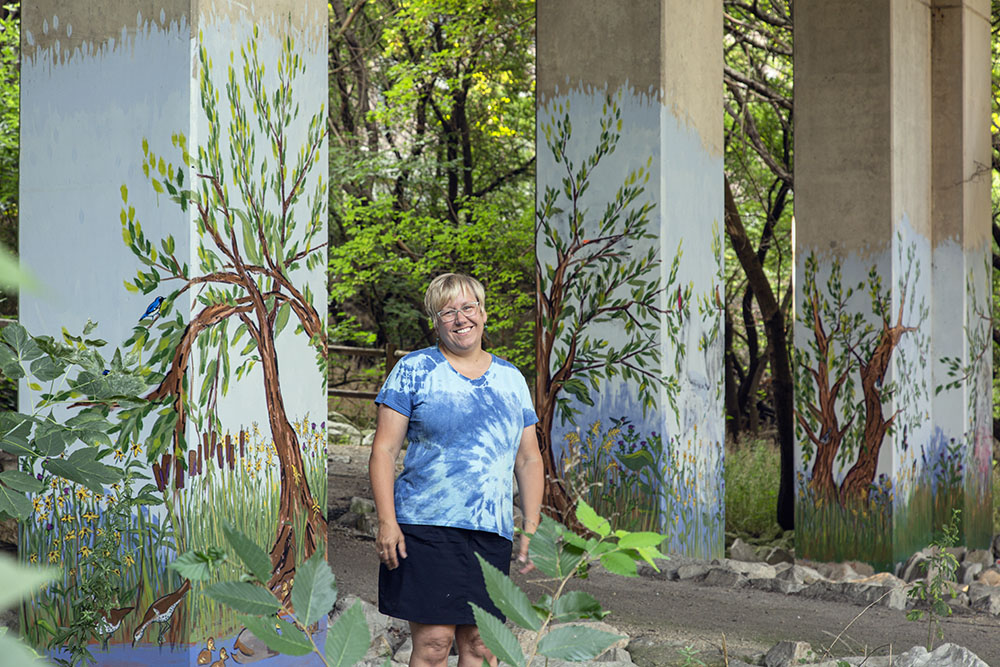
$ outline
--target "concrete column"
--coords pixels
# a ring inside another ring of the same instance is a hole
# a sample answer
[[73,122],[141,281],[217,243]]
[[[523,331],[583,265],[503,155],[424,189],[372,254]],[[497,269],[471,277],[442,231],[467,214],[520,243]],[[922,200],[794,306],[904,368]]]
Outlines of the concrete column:
[[941,0],[932,7],[932,48],[933,290],[932,369],[935,385],[933,451],[940,452],[943,474],[936,478],[934,526],[950,521],[952,508],[961,509],[963,542],[971,547],[988,548],[992,533],[991,471],[992,435],[991,235],[990,212],[990,4],[984,0],[962,2]]
[[[948,393],[934,395],[943,384],[941,350],[962,359],[963,368],[971,358],[962,346],[943,342],[956,336],[955,321],[970,322],[969,290],[989,294],[984,272],[983,232],[975,235],[976,260],[953,265],[941,254],[943,238],[957,239],[959,259],[970,237],[941,231],[942,188],[971,164],[971,150],[982,138],[952,144],[943,133],[956,131],[938,100],[952,95],[940,86],[956,72],[943,63],[954,56],[968,64],[973,43],[963,38],[944,47],[938,11],[917,0],[841,1],[797,7],[795,67],[796,113],[796,406],[798,418],[796,533],[798,554],[815,559],[862,559],[887,569],[927,543],[952,506],[978,508],[988,492],[977,486],[974,499],[964,492],[975,449],[960,438],[968,429],[966,415],[949,427],[951,405],[967,400],[968,379],[961,380],[958,400]],[[972,194],[948,214],[959,229],[972,223]],[[963,97],[949,113],[965,119],[969,100]],[[939,165],[953,163],[957,151],[964,156],[948,176]],[[939,315],[954,306],[957,319],[942,319]]]
[[536,396],[549,483],[546,501],[558,507],[562,490],[569,486],[622,528],[657,530],[670,534],[669,549],[695,556],[722,556],[724,548],[723,460],[722,221],[723,214],[721,4],[659,0],[611,4],[590,0],[559,0],[538,4],[537,258],[539,285],[538,355]]
[[[115,443],[106,461],[136,462],[152,484],[154,503],[127,518],[112,586],[116,592],[96,631],[108,644],[90,646],[100,664],[194,665],[240,655],[239,646],[267,650],[243,630],[236,614],[204,596],[205,585],[167,567],[185,549],[229,548],[222,529],[227,520],[272,557],[271,589],[287,597],[295,564],[325,544],[326,460],[326,391],[311,334],[321,334],[325,320],[325,254],[314,250],[326,241],[326,143],[320,130],[325,126],[327,8],[316,0],[259,0],[251,5],[214,0],[149,2],[32,0],[22,3],[21,259],[43,284],[43,291],[21,293],[21,320],[30,333],[61,337],[62,328],[79,335],[89,318],[99,324],[87,337],[108,340],[106,382],[115,381],[114,346],[133,353],[158,374],[146,395],[156,402],[137,433]],[[48,589],[37,594],[25,613],[24,633],[38,644],[49,640],[39,620],[56,627],[71,625],[80,587],[91,571],[83,558],[93,547],[121,490],[106,488],[98,497],[63,480],[49,479],[58,490],[39,496],[38,514],[22,525],[21,558],[62,564],[66,595]],[[280,131],[288,172],[274,176],[281,159],[271,149]],[[283,124],[276,88],[292,96],[288,124]],[[30,413],[36,392],[22,384],[20,410]],[[272,105],[268,111],[250,100],[258,85]],[[292,183],[300,157],[309,165],[296,185]],[[73,407],[56,415],[71,418]]]

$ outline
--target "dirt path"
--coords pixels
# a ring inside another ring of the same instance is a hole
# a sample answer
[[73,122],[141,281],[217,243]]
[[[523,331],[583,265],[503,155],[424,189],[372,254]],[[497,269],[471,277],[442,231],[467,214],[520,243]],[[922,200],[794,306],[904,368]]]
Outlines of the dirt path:
[[[707,665],[722,665],[723,634],[730,658],[764,653],[780,640],[808,640],[815,649],[832,645],[834,639],[864,608],[846,603],[826,602],[748,589],[727,589],[686,582],[674,582],[645,578],[630,579],[595,570],[587,580],[573,580],[571,588],[591,592],[611,614],[606,620],[627,633],[634,639],[633,657],[639,665],[684,665],[682,650],[689,646]],[[904,612],[880,608],[869,609],[846,630],[834,650],[835,655],[858,655],[879,648],[879,654],[887,654],[890,643],[894,655],[927,641],[927,624],[906,621]],[[372,540],[357,537],[330,521],[330,560],[341,594],[352,593],[372,602],[376,599],[378,563]],[[1000,666],[1000,619],[991,615],[965,613],[943,621],[944,639],[966,647],[992,665]],[[361,448],[336,447],[342,462],[331,464],[330,487],[330,514],[337,517],[345,511],[352,495],[370,497],[366,472],[367,453]],[[543,590],[531,582],[533,576],[512,576],[536,600]]]

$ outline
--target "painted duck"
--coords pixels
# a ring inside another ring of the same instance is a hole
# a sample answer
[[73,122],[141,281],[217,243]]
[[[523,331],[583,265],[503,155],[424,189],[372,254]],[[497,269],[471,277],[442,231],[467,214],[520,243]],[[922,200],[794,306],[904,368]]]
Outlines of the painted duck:
[[225,648],[221,648],[220,651],[219,660],[211,664],[210,667],[225,667],[225,663],[229,656]]
[[197,665],[209,665],[212,661],[212,655],[215,649],[214,638],[210,636],[207,641],[206,648],[200,651],[197,657]]
[[161,597],[154,601],[146,611],[141,622],[135,631],[132,645],[135,646],[145,633],[150,624],[157,623],[161,626],[157,642],[162,646],[166,633],[170,630],[172,617],[176,609],[191,586],[190,581],[185,579],[182,585],[175,591]]
[[118,608],[107,611],[100,609],[97,610],[101,617],[97,622],[95,626],[95,631],[102,636],[102,650],[107,651],[110,638],[120,627],[124,619],[135,607],[128,607]]

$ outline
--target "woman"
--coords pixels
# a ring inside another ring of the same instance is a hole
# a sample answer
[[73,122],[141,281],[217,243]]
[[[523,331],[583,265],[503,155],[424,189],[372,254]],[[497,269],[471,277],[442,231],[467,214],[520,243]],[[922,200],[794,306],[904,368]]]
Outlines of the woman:
[[[460,667],[480,667],[484,658],[494,667],[498,662],[481,641],[469,601],[503,619],[487,595],[476,552],[503,572],[509,573],[513,531],[511,472],[517,477],[524,519],[518,558],[522,573],[534,569],[528,558],[529,535],[538,527],[544,473],[535,433],[536,418],[525,379],[513,365],[481,349],[486,316],[483,285],[469,276],[451,273],[435,277],[425,293],[425,307],[438,337],[438,345],[408,354],[395,365],[376,399],[378,406],[377,426],[370,458],[370,478],[378,516],[376,546],[381,563],[379,577],[379,608],[383,613],[410,621],[413,643],[410,667],[445,666],[453,639],[457,642]],[[406,437],[409,443],[402,473],[394,484],[395,460]]]

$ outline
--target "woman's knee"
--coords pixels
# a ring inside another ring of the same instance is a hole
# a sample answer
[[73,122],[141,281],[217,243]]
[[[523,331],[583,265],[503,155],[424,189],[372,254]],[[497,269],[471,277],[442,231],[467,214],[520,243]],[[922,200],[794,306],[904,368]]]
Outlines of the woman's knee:
[[460,653],[467,652],[479,658],[491,658],[492,654],[483,642],[477,627],[474,625],[461,625],[456,627],[456,639]]
[[428,625],[411,623],[411,631],[413,643],[413,651],[423,659],[432,662],[439,662],[447,660],[455,635],[455,627],[450,625]]

